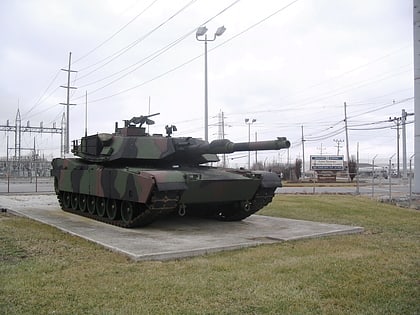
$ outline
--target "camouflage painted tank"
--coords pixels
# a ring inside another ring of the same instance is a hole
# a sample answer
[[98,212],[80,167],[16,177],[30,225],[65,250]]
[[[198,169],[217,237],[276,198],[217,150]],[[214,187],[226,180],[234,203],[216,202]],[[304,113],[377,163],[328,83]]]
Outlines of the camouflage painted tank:
[[119,128],[117,123],[113,134],[103,133],[84,137],[80,141],[73,141],[73,152],[78,158],[57,158],[52,161],[52,173],[56,192],[60,206],[64,210],[123,227],[144,226],[169,213],[187,214],[211,217],[226,221],[234,221],[241,220],[251,215],[271,202],[276,188],[282,186],[278,175],[270,172],[220,168],[202,165],[206,163],[219,161],[217,154],[231,153],[238,151],[277,150],[290,147],[290,143],[283,137],[272,141],[233,143],[228,140],[216,140],[209,143],[200,139],[189,137],[171,137],[172,132],[176,130],[175,126],[166,126],[166,136],[147,134],[143,124],[154,124],[150,117],[155,115],[134,117],[130,120],[126,120],[123,128]]

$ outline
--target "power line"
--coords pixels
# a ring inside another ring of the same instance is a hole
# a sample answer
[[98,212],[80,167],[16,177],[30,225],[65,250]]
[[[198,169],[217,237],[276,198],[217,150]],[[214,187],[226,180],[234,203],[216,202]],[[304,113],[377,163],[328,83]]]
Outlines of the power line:
[[85,58],[98,49],[108,42],[112,39],[133,22],[139,17],[142,15],[155,4],[158,0],[155,0],[150,4],[142,11],[133,18],[114,33],[97,46],[86,53],[73,62],[73,64],[74,64]]
[[[167,75],[168,74],[177,70],[181,68],[194,61],[202,56],[202,54],[194,57],[177,66],[176,66],[161,74],[143,82],[129,88],[120,91],[111,95],[96,99],[89,101],[92,103],[102,101],[106,99],[111,98],[130,91],[138,88],[149,83]],[[295,0],[280,9],[277,10],[273,13],[247,28],[243,31],[233,36],[221,44],[215,47],[210,50],[211,51],[234,39],[255,27],[289,7],[300,0]],[[94,90],[97,91],[102,88]]]
[[[365,131],[376,130],[391,129],[394,127],[392,126],[382,126],[384,127],[380,127],[364,128],[349,128],[349,130],[360,131]],[[409,121],[411,122],[406,122],[406,125],[412,124],[415,122],[413,121]]]
[[141,67],[147,64],[155,59],[182,41],[190,35],[196,31],[194,29],[193,31],[185,35],[181,38],[171,43],[160,50],[142,59],[136,63],[103,78],[80,86],[82,88],[92,85],[105,80],[114,76],[131,68],[135,65],[142,63],[136,67],[128,72],[117,78],[100,87],[101,88],[94,89],[91,93],[101,90],[107,87],[120,80],[139,69]]
[[377,108],[372,109],[357,115],[349,117],[352,118],[352,119],[356,117],[357,117],[370,113],[383,109],[393,106],[394,106],[398,104],[404,103],[406,102],[414,99],[414,97],[410,97],[403,99],[397,102],[393,102],[390,104],[385,105]]
[[334,137],[343,133],[345,129],[345,127],[343,127],[333,132],[323,135],[322,135],[315,137],[309,137],[305,138],[305,141],[311,141],[309,142],[319,141]]
[[107,65],[137,45],[151,35],[160,28],[178,15],[187,8],[197,1],[198,0],[192,0],[184,6],[173,14],[163,22],[136,40],[125,47],[121,49],[115,53],[105,58],[94,64],[81,69],[80,71],[83,71],[94,66],[103,62],[110,58],[107,62],[86,74],[79,79],[81,79],[86,77],[102,68],[106,65]]
[[[100,90],[123,78],[137,70],[141,67],[147,64],[169,50],[177,45],[187,38],[192,34],[196,32],[196,27],[185,34],[173,41],[169,44],[153,52],[135,63],[128,66],[112,74],[92,82],[82,85],[81,88],[100,82],[115,76],[135,66],[138,66],[133,69],[118,78],[99,88],[90,92],[92,93],[98,90]],[[241,0],[236,0],[215,15],[209,19],[203,22],[202,24],[206,24],[229,9]],[[87,77],[93,71],[83,76],[78,79],[81,79]]]
[[[44,92],[35,103],[28,111],[21,115],[24,116],[25,116],[32,112],[41,102],[45,95],[52,85],[56,80],[59,74],[60,74],[60,70],[58,70],[56,74],[55,74],[53,78],[48,85]],[[58,88],[58,87],[52,92],[53,94]],[[50,94],[47,98],[49,98]]]

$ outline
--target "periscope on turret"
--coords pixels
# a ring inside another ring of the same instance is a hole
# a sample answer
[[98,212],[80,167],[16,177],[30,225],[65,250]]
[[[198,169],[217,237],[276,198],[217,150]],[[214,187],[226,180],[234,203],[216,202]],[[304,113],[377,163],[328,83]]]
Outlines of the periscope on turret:
[[225,221],[238,221],[250,216],[271,202],[276,188],[281,187],[281,180],[277,174],[264,171],[256,171],[213,167],[205,164],[219,161],[217,154],[226,154],[240,151],[277,150],[290,148],[290,143],[284,136],[271,141],[235,143],[225,139],[209,142],[191,137],[172,137],[172,133],[177,131],[176,126],[166,126],[166,135],[149,135],[143,125],[155,124],[151,118],[157,114],[135,117],[124,121],[124,127],[120,128],[116,122],[114,133],[101,133],[84,137],[79,141],[73,141],[73,152],[76,158],[57,158],[52,161],[55,192],[62,210],[123,227],[145,226],[162,217],[170,214],[203,216]]

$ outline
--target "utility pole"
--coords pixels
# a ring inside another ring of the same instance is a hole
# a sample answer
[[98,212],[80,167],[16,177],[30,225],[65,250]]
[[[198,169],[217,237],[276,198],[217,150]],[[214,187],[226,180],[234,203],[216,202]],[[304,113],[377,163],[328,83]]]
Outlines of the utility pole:
[[[18,108],[15,121],[15,127],[16,125],[15,134],[15,152],[14,159],[18,161],[18,163],[20,163],[21,155],[21,117],[19,108]],[[20,167],[19,165],[18,168]]]
[[402,109],[401,122],[402,128],[402,132],[403,160],[403,179],[407,180],[407,161],[406,142],[406,120],[407,116],[410,116],[415,114],[413,113],[408,113],[404,110],[406,109]]
[[305,159],[304,142],[305,142],[304,138],[303,125],[301,127],[301,133],[302,149],[302,157],[303,155],[302,163],[303,175],[303,179],[305,176]]
[[65,154],[65,133],[62,131],[66,130],[66,117],[64,112],[63,111],[61,122],[61,131],[62,129],[61,138],[60,154],[61,158],[64,158]]
[[[257,162],[258,164],[258,159],[257,154],[258,150],[255,150],[255,163],[256,167],[258,165]],[[257,142],[257,132],[255,132],[255,142]]]
[[[389,117],[389,121],[392,122],[394,122],[396,124],[397,136],[397,146],[396,150],[397,160],[397,176],[400,177],[400,162],[399,158],[400,154],[399,152],[400,134],[400,126],[402,118],[403,117],[393,117],[395,118]],[[395,104],[395,101],[394,102]]]
[[341,139],[333,139],[334,143],[335,141],[337,145],[336,144],[337,148],[337,156],[340,155],[340,144],[345,141]]
[[[224,112],[222,111],[220,111],[219,116],[219,123],[218,138],[220,139],[224,139],[225,137],[225,133],[224,129],[225,125],[224,116]],[[226,167],[226,154],[223,154],[223,158],[222,165],[224,167]]]
[[65,105],[67,106],[66,113],[66,119],[67,119],[66,123],[65,144],[64,153],[68,153],[70,152],[69,147],[70,147],[69,134],[69,109],[70,105],[77,105],[75,104],[70,104],[70,89],[76,89],[76,87],[71,87],[70,84],[70,76],[71,72],[76,72],[78,71],[71,70],[71,55],[72,53],[70,51],[69,56],[69,60],[68,69],[61,69],[62,71],[66,71],[67,73],[67,86],[59,86],[67,89],[67,99],[66,103],[60,103],[61,105]]
[[406,109],[402,109],[401,121],[402,129],[402,133],[403,141],[402,139],[403,159],[403,179],[407,179],[407,165],[406,146],[406,120],[407,114],[405,110]]
[[345,118],[344,120],[345,124],[346,142],[347,160],[347,173],[348,181],[350,181],[349,166],[350,159],[349,150],[348,130],[347,117],[346,102],[344,102],[344,114]]
[[[413,65],[414,75],[414,110],[415,114],[419,115],[420,111],[420,26],[420,0],[413,0],[413,48],[414,61]],[[413,193],[420,193],[420,122],[415,118],[414,125],[414,189]]]

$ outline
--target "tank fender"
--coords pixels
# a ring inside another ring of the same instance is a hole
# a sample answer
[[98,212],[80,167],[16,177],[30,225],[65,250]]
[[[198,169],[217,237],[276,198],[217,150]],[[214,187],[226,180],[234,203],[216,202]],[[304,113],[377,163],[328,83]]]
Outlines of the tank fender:
[[277,173],[264,171],[254,171],[253,173],[261,174],[262,179],[261,184],[262,187],[265,188],[271,188],[282,187],[281,180],[280,176]]
[[170,170],[171,171],[148,171],[153,177],[155,181],[158,191],[185,191],[188,187],[186,183],[185,175],[183,172]]

